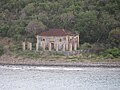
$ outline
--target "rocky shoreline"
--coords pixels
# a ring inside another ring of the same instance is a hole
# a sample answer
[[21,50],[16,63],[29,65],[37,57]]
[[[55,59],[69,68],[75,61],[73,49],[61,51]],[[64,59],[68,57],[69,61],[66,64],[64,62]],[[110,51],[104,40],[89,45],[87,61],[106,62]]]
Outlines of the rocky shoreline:
[[55,60],[51,61],[53,60],[40,60],[30,59],[26,58],[18,57],[17,58],[12,56],[6,55],[4,55],[0,57],[0,65],[20,65],[24,66],[22,65],[27,66],[55,66],[70,67],[109,67],[107,68],[116,67],[120,67],[120,62],[67,62],[63,60],[59,60],[53,61]]

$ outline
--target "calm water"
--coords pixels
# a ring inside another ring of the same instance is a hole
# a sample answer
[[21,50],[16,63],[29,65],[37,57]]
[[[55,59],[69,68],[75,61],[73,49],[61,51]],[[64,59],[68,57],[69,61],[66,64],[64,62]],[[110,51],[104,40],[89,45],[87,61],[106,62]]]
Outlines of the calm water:
[[0,90],[120,90],[120,68],[72,68],[54,67],[40,67],[16,66],[0,66]]

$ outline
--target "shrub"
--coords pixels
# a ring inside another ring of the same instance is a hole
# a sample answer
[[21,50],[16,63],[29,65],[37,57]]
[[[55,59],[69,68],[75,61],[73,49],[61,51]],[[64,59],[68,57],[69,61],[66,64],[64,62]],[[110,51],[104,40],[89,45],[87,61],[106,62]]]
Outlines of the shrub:
[[2,45],[0,45],[0,56],[4,54],[4,49]]
[[104,57],[107,59],[113,59],[115,57],[111,54],[108,54]]
[[107,49],[103,54],[104,57],[110,56],[114,56],[112,57],[116,58],[120,57],[120,49],[118,48],[114,48],[112,49]]
[[92,47],[92,45],[88,43],[85,43],[81,45],[80,48],[83,49],[88,49]]
[[11,51],[17,51],[22,50],[22,46],[20,44],[17,44],[12,46],[10,48]]

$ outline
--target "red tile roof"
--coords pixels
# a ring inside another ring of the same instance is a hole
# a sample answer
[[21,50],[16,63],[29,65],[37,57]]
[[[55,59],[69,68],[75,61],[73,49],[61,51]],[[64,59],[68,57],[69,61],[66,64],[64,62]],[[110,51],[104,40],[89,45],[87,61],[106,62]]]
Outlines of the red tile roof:
[[64,36],[71,35],[75,35],[75,34],[69,31],[62,29],[48,29],[50,30],[40,33],[40,36]]

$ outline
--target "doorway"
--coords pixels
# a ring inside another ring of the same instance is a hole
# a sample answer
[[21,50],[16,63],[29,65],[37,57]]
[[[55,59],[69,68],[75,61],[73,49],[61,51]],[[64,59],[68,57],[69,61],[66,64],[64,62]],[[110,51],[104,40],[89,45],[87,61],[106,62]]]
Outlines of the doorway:
[[51,43],[51,49],[54,50],[54,43]]

